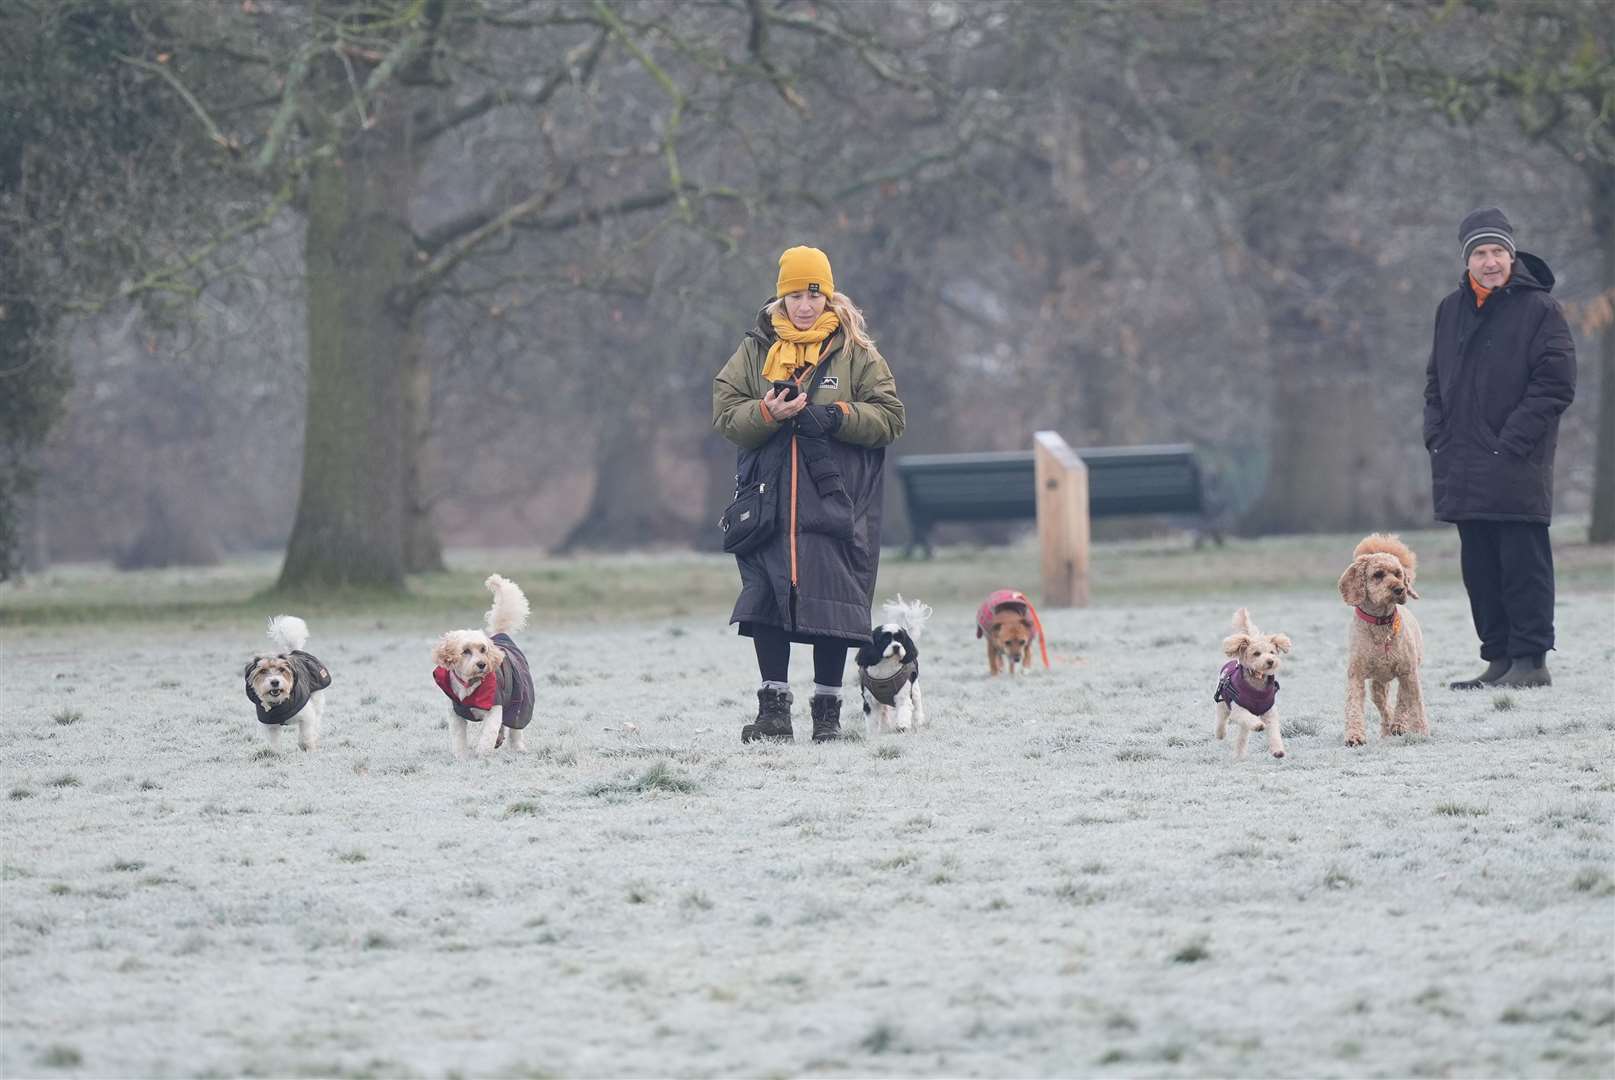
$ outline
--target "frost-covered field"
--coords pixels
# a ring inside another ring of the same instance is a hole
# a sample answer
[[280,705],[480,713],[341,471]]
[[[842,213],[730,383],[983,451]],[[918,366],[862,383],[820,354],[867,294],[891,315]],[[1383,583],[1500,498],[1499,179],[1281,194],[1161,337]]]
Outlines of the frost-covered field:
[[[540,705],[526,756],[451,761],[443,700],[428,676],[433,626],[417,620],[312,619],[311,647],[334,672],[322,751],[267,754],[240,687],[240,667],[261,639],[258,625],[197,633],[184,626],[8,630],[2,638],[0,752],[4,788],[4,918],[0,1074],[15,1075],[654,1075],[889,1074],[1608,1075],[1615,1071],[1615,618],[1607,590],[1561,595],[1554,688],[1536,693],[1455,695],[1443,683],[1478,668],[1461,588],[1423,590],[1433,736],[1341,746],[1345,610],[1330,588],[1253,595],[1256,621],[1296,639],[1281,693],[1291,756],[1232,762],[1230,744],[1214,741],[1211,695],[1231,603],[1204,600],[1046,613],[1056,665],[1023,680],[989,682],[966,604],[941,606],[924,647],[930,732],[832,745],[742,749],[736,733],[754,709],[751,650],[712,614],[584,627],[547,621],[521,635],[540,681]],[[798,656],[798,733],[806,731],[807,656]]]

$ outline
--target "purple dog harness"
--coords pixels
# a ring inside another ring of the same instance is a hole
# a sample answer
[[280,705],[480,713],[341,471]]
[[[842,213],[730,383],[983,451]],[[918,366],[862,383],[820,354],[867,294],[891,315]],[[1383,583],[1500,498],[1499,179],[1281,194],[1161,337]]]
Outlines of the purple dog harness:
[[1274,706],[1279,685],[1276,678],[1268,678],[1266,688],[1260,691],[1251,686],[1244,676],[1239,660],[1230,660],[1222,668],[1213,700],[1238,705],[1253,715],[1262,716]]

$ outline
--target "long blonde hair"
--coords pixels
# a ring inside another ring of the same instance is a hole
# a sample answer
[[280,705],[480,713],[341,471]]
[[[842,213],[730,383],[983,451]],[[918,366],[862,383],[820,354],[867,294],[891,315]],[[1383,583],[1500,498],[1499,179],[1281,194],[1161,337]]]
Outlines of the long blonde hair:
[[[862,312],[845,292],[834,292],[828,303],[829,308],[835,312],[842,327],[851,343],[868,350],[875,350],[875,342],[868,332],[866,321]],[[765,305],[765,311],[770,320],[783,304],[783,298],[776,298]]]

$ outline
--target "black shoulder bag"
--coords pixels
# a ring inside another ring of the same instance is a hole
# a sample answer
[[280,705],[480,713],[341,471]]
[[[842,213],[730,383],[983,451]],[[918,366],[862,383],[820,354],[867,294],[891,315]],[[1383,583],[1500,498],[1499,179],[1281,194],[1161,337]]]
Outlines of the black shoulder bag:
[[[736,489],[733,499],[718,520],[724,551],[738,556],[748,554],[766,544],[779,530],[779,489],[784,478],[785,451],[792,426],[783,429],[754,453],[742,452],[742,464],[736,475]],[[811,385],[803,389],[803,393],[810,394],[819,387],[828,369],[825,355],[818,362]]]
[[[752,552],[767,543],[776,533],[778,524],[778,489],[777,476],[773,475],[743,483],[741,474],[737,474],[735,497],[723,512],[718,522],[722,535],[722,547],[725,552],[739,556]],[[761,460],[764,455],[758,455],[754,460]]]

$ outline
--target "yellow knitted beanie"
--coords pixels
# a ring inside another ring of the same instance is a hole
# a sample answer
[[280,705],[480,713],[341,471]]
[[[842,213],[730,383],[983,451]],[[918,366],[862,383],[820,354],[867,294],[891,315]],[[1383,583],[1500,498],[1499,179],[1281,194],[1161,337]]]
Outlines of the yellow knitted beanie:
[[776,287],[776,297],[782,297],[793,292],[820,291],[829,299],[834,293],[834,282],[829,259],[821,249],[805,246],[788,248],[780,257],[778,277]]

